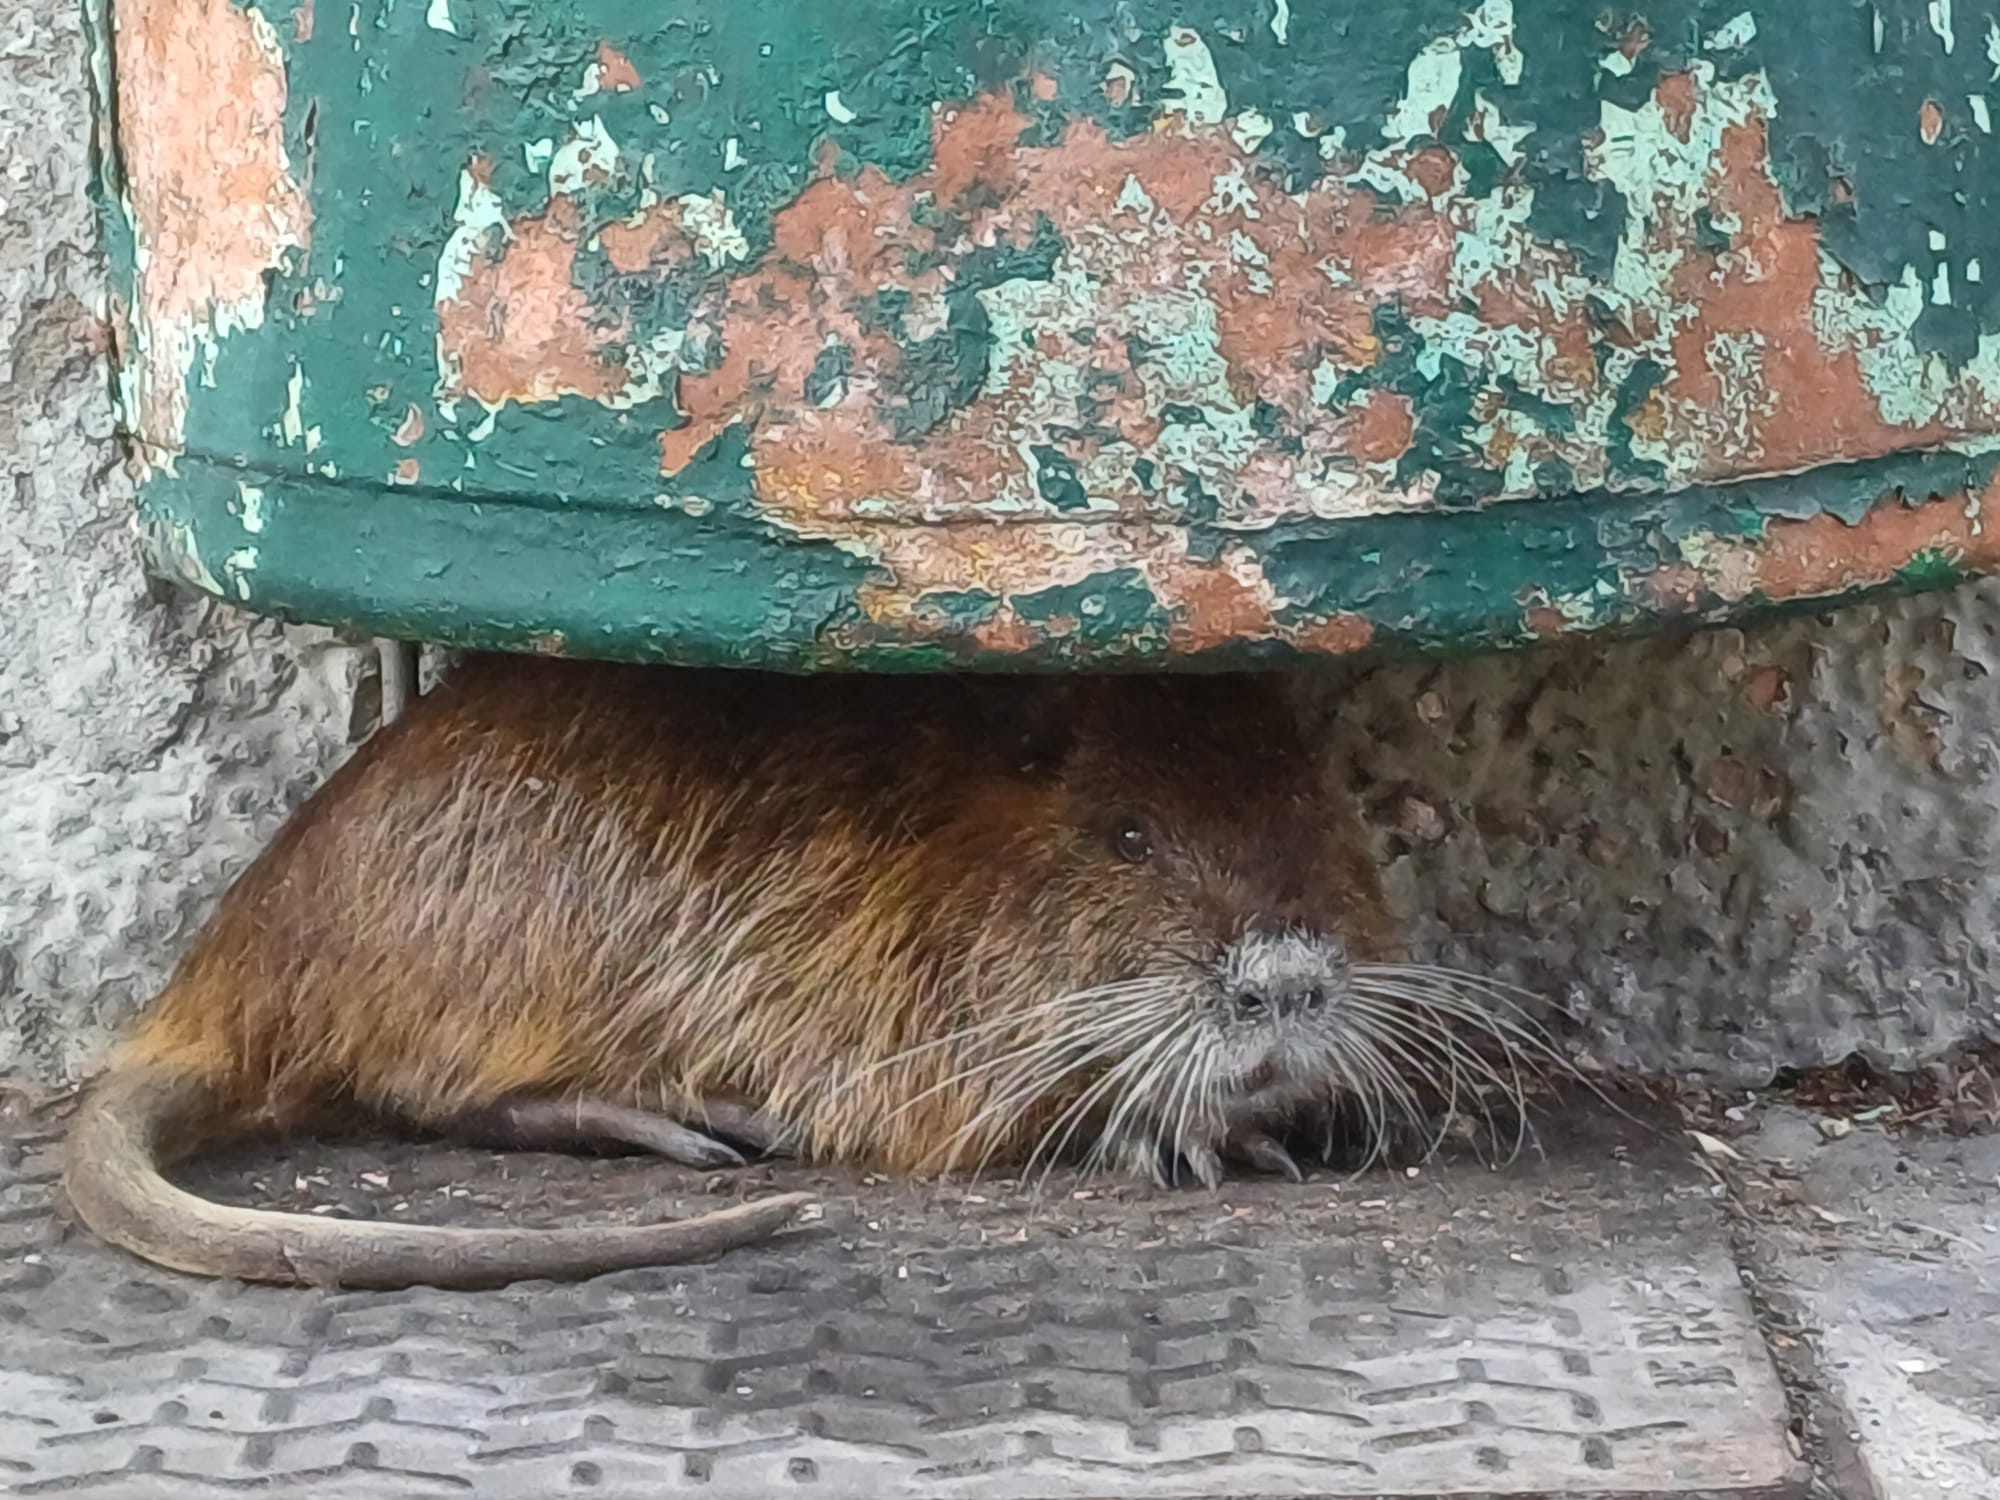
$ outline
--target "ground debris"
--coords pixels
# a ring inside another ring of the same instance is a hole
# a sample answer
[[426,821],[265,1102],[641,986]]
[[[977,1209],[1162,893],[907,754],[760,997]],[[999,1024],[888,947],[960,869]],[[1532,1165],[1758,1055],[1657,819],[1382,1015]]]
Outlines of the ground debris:
[[1892,1131],[1916,1130],[1964,1137],[2000,1128],[2000,1045],[1967,1043],[1922,1068],[1900,1073],[1878,1069],[1858,1055],[1832,1066],[1781,1071],[1769,1089],[1745,1094],[1691,1086],[1680,1090],[1679,1103],[1684,1119],[1726,1137],[1747,1128],[1752,1106],[1784,1103],[1816,1116],[1820,1133],[1829,1141],[1838,1140],[1857,1127],[1875,1126]]

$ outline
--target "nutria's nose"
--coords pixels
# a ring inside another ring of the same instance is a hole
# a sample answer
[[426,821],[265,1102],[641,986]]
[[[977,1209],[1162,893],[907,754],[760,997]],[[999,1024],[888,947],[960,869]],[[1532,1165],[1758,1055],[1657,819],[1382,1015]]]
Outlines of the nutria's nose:
[[1285,984],[1241,988],[1234,997],[1234,1007],[1239,1017],[1248,1020],[1285,1017],[1295,1014],[1310,1014],[1323,1008],[1327,999],[1325,986],[1315,983]]
[[1347,965],[1344,948],[1336,935],[1295,930],[1248,930],[1225,953],[1217,997],[1220,1007],[1234,1018],[1247,1023],[1268,1023],[1289,1018],[1314,1018],[1330,1011],[1344,996]]

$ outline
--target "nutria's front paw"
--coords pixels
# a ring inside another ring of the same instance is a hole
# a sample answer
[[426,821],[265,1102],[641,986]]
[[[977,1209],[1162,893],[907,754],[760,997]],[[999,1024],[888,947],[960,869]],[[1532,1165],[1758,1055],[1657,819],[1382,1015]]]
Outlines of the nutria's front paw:
[[1285,1177],[1294,1183],[1303,1183],[1304,1174],[1285,1145],[1274,1137],[1260,1131],[1249,1131],[1232,1137],[1228,1147],[1231,1157],[1260,1172]]
[[1167,1188],[1184,1186],[1193,1181],[1212,1191],[1220,1188],[1228,1164],[1302,1183],[1304,1174],[1283,1142],[1270,1135],[1255,1129],[1237,1131],[1220,1143],[1208,1136],[1186,1136],[1171,1147],[1162,1135],[1128,1134],[1101,1152],[1103,1159],[1114,1172]]

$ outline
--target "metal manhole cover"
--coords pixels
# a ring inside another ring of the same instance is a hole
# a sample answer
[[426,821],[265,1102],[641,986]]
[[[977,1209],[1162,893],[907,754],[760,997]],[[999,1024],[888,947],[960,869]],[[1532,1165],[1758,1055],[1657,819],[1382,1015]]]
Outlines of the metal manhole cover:
[[[1414,1179],[1232,1187],[1221,1196],[1059,1192],[1031,1216],[999,1187],[907,1190],[834,1184],[819,1232],[712,1266],[486,1293],[329,1294],[211,1284],[154,1272],[59,1225],[50,1139],[0,1148],[0,1493],[152,1497],[241,1494],[521,1496],[976,1497],[980,1500],[1135,1497],[1553,1495],[1784,1497],[1802,1493],[1782,1399],[1703,1186],[1671,1153],[1571,1141],[1498,1175],[1469,1164],[1428,1169]],[[240,1198],[446,1221],[502,1210],[523,1218],[691,1211],[704,1201],[675,1168],[389,1146],[307,1147],[219,1166],[201,1185]]]

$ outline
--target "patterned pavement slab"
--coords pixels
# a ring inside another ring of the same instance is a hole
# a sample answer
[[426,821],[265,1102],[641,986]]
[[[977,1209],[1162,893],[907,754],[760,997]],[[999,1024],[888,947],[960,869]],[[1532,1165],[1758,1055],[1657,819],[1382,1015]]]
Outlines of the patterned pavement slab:
[[973,1497],[977,1500],[1146,1497],[1575,1496],[1784,1500],[1806,1494],[1804,1470],[1786,1439],[1787,1407],[1737,1275],[1708,1179],[1667,1136],[1622,1124],[1585,1126],[1496,1172],[1470,1159],[1305,1184],[1232,1183],[1216,1196],[1054,1182],[1037,1198],[1006,1182],[925,1189],[765,1168],[706,1184],[656,1162],[503,1155],[393,1142],[306,1143],[204,1163],[189,1184],[232,1201],[437,1222],[549,1222],[677,1214],[773,1185],[818,1187],[825,1213],[799,1233],[705,1267],[623,1273],[576,1286],[524,1285],[493,1293],[339,1293],[206,1283],[141,1266],[70,1224],[55,1178],[60,1122],[47,1108],[0,1119],[0,1494],[146,1500],[227,1495],[556,1497]]

